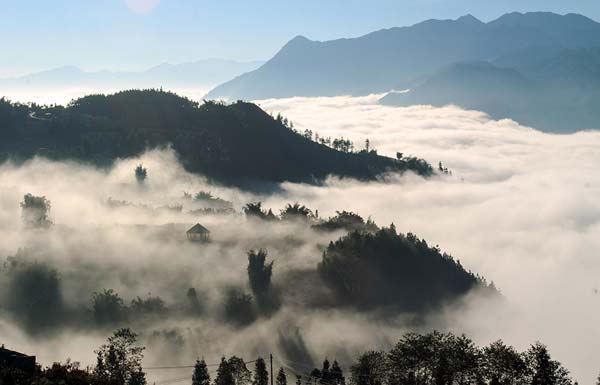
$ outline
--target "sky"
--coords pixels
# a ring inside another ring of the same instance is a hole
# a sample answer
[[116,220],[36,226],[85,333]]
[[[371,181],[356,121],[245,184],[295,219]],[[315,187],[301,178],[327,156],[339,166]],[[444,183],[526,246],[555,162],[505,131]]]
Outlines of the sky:
[[0,66],[0,77],[9,77],[66,65],[75,65],[87,70],[133,70],[146,68],[166,61],[176,63],[216,57],[239,60],[268,60],[282,45],[298,34],[316,40],[327,40],[336,38],[358,36],[378,29],[409,25],[431,18],[455,18],[470,13],[484,21],[492,20],[507,12],[550,11],[563,14],[573,12],[582,14],[600,21],[600,3],[596,0],[506,0],[492,1],[470,0],[316,0],[291,1],[271,0],[92,0],[55,0],[51,2],[43,0],[0,0],[0,33],[4,36]]

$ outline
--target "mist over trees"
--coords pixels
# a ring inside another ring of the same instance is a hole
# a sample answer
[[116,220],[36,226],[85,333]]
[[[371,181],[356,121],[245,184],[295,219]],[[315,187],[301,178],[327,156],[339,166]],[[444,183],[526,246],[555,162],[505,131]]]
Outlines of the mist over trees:
[[20,204],[22,211],[21,217],[26,228],[46,228],[53,224],[52,223],[49,218],[49,213],[51,206],[50,201],[43,196],[35,196],[29,193],[24,196],[23,200]]
[[[12,294],[4,297],[1,304],[29,330],[52,330],[64,327],[86,328],[91,327],[103,329],[141,325],[156,325],[167,319],[205,318],[207,305],[216,311],[217,317],[237,328],[245,328],[260,319],[274,317],[301,289],[305,301],[303,306],[307,309],[352,307],[364,313],[384,309],[391,310],[391,315],[404,313],[425,314],[476,290],[493,296],[497,294],[493,284],[488,285],[484,279],[466,270],[449,255],[412,234],[398,234],[394,226],[380,228],[371,220],[349,211],[338,211],[330,218],[319,218],[317,212],[297,202],[288,204],[275,216],[272,210],[263,208],[260,202],[246,204],[244,210],[249,226],[269,226],[294,229],[304,229],[310,237],[333,237],[333,241],[316,247],[322,259],[307,270],[275,271],[276,260],[284,255],[271,255],[265,247],[247,251],[246,281],[210,288],[219,295],[220,302],[205,303],[202,293],[191,287],[176,291],[163,290],[159,295],[131,296],[125,299],[112,287],[103,287],[89,294],[88,303],[80,304],[65,300],[59,270],[47,262],[35,262],[37,254],[32,250],[21,250],[13,257],[8,258],[2,273],[9,285]],[[303,288],[301,280],[279,281],[295,274],[301,274],[314,280],[312,288]],[[292,234],[285,234],[285,230],[278,238],[285,243],[293,242]],[[204,193],[201,198],[221,202],[220,198]],[[245,268],[240,259],[239,268]],[[230,246],[223,244],[225,250]]]
[[135,176],[138,183],[138,184],[142,185],[145,181],[147,177],[147,169],[142,166],[141,164],[137,166],[135,170]]

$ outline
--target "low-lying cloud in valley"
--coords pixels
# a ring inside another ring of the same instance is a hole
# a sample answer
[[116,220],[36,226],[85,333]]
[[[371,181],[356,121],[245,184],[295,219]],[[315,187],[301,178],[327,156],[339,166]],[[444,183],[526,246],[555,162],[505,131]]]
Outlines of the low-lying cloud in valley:
[[[201,317],[169,317],[137,325],[148,343],[147,365],[190,364],[202,354],[212,363],[222,355],[243,354],[248,358],[273,351],[288,359],[319,360],[327,356],[348,360],[361,350],[387,347],[411,327],[400,319],[308,305],[289,293],[277,315],[241,329],[223,323],[218,315],[227,286],[247,287],[247,250],[265,247],[269,252],[268,260],[274,260],[274,287],[311,284],[298,279],[298,272],[312,270],[321,259],[321,247],[342,234],[318,234],[297,224],[257,226],[240,215],[191,215],[196,203],[182,198],[183,192],[211,191],[215,195],[233,202],[238,212],[245,203],[259,200],[276,212],[288,202],[302,202],[325,218],[340,210],[352,210],[384,226],[392,222],[400,232],[413,232],[460,260],[464,266],[496,283],[506,301],[486,301],[475,295],[428,318],[426,326],[467,333],[482,345],[500,338],[522,350],[538,339],[549,345],[552,354],[582,383],[591,382],[599,369],[595,354],[600,348],[600,258],[600,215],[599,132],[582,132],[570,135],[544,134],[508,120],[492,121],[480,112],[422,106],[399,108],[376,105],[380,94],[366,97],[302,98],[260,100],[261,108],[291,118],[297,130],[310,129],[322,136],[350,138],[360,148],[367,137],[380,154],[396,156],[396,152],[422,157],[434,164],[441,161],[453,174],[425,179],[412,175],[390,175],[377,182],[360,182],[332,177],[319,186],[285,183],[275,194],[260,196],[239,190],[211,185],[181,168],[172,150],[151,150],[137,159],[121,160],[109,171],[67,162],[52,162],[39,158],[21,165],[5,164],[0,167],[0,256],[14,256],[20,250],[58,270],[65,301],[75,308],[89,307],[92,293],[112,288],[128,303],[136,297],[160,296],[172,309],[186,305],[186,291],[193,286],[206,310]],[[43,335],[28,335],[13,317],[1,316],[0,331],[7,345],[37,354],[44,363],[71,357],[93,364],[93,350],[109,331],[92,332],[84,325],[68,324]],[[23,232],[21,226],[19,203],[26,193],[46,196],[52,203],[51,218],[56,224],[47,232]],[[198,222],[211,229],[213,242],[204,246],[185,242],[186,226]],[[149,170],[147,187],[136,185],[132,170],[141,162]],[[108,198],[134,203],[129,206],[114,208],[107,204]],[[165,207],[183,204],[182,212]],[[11,284],[4,273],[0,286]]]

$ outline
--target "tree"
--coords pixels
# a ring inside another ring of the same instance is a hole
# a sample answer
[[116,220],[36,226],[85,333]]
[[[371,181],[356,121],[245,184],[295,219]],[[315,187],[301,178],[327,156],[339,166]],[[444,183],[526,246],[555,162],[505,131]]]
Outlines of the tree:
[[285,208],[281,212],[280,216],[282,220],[293,221],[308,221],[312,216],[312,211],[307,207],[296,202],[297,203],[291,204],[287,204]]
[[330,374],[334,384],[339,385],[345,385],[345,378],[343,374],[343,372],[337,360],[334,360],[334,361],[331,368]]
[[385,353],[380,351],[370,351],[363,354],[359,357],[358,362],[351,366],[350,371],[351,372],[352,384],[359,385],[381,385],[386,382],[387,372],[387,358]]
[[217,370],[217,374],[215,380],[215,385],[235,385],[235,383],[232,371],[228,361],[223,356]]
[[537,342],[529,348],[527,352],[525,352],[525,358],[530,376],[530,385],[571,385],[572,383],[569,373],[559,362],[552,360],[547,347],[539,342]]
[[265,219],[266,215],[262,208],[262,203],[260,202],[254,202],[252,203],[248,203],[244,206],[243,211],[245,214],[247,218]]
[[42,263],[25,263],[13,265],[8,287],[4,289],[9,294],[6,299],[6,306],[30,333],[39,333],[49,328],[57,326],[64,315],[65,305],[62,294],[61,282],[57,271]]
[[46,228],[52,225],[52,223],[49,219],[48,216],[52,203],[43,196],[34,196],[29,193],[24,196],[23,202],[20,203],[22,211],[22,219],[26,227],[31,228]]
[[137,166],[135,170],[135,176],[137,181],[140,185],[144,183],[147,177],[147,169],[142,166],[144,165],[141,164]]
[[258,357],[255,363],[254,376],[252,385],[268,385],[269,378],[265,362],[262,357]]
[[482,365],[485,379],[491,384],[502,385],[515,385],[523,383],[526,370],[526,365],[521,355],[511,346],[507,346],[499,339],[483,349],[483,356]]
[[247,253],[248,257],[248,268],[247,268],[251,290],[257,296],[263,296],[267,294],[271,287],[271,281],[273,265],[273,261],[267,264],[266,262],[267,252],[265,249],[261,249],[257,252],[251,250]]
[[186,297],[188,301],[190,313],[196,315],[202,313],[202,306],[199,300],[196,290],[192,287],[193,288],[189,288],[186,294]]
[[97,354],[97,364],[94,370],[94,377],[111,385],[134,385],[145,384],[145,377],[143,374],[141,364],[143,356],[144,347],[138,345],[137,340],[137,335],[128,328],[125,328],[116,330],[113,335],[109,337],[107,343],[102,345],[95,353]]
[[204,359],[200,360],[197,360],[195,364],[192,379],[192,385],[210,385],[210,377],[206,363]]
[[94,293],[92,296],[92,310],[95,321],[100,325],[112,325],[117,324],[125,320],[126,316],[126,309],[123,303],[123,301],[118,294],[111,289],[105,290],[100,293]]
[[256,316],[252,303],[252,297],[239,289],[234,288],[227,291],[225,301],[225,315],[226,319],[240,326],[245,326],[251,323],[255,320]]
[[251,372],[247,368],[245,362],[240,357],[232,356],[228,361],[229,366],[234,380],[235,385],[250,385],[252,376]]
[[280,368],[276,378],[276,384],[279,385],[287,385],[287,377],[285,372],[283,368],[281,366]]
[[[49,367],[42,371],[41,376],[51,384],[85,385],[89,385],[93,379],[89,372],[80,368],[80,362],[73,362],[67,358],[66,364],[63,364],[56,362]],[[0,377],[0,383],[8,383],[2,381],[1,374]],[[33,383],[37,384],[39,382],[31,381]],[[39,383],[47,383],[41,381]]]
[[130,385],[146,385],[146,378],[145,374],[140,367],[135,371],[131,374],[131,376],[128,380],[127,384]]
[[325,385],[330,385],[332,378],[332,376],[330,370],[330,363],[328,359],[327,358],[323,361],[323,365],[322,368],[320,372],[320,384]]

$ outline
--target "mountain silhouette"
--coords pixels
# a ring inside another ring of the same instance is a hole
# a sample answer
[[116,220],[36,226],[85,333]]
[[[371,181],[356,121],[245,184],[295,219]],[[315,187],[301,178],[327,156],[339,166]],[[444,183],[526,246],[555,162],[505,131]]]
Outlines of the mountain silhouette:
[[380,103],[388,105],[405,106],[420,104],[439,106],[453,104],[464,108],[484,111],[495,119],[510,118],[522,124],[546,131],[561,133],[600,128],[600,109],[597,104],[600,99],[600,48],[563,49],[553,56],[537,60],[532,57],[505,57],[498,60],[502,65],[512,64],[514,68],[504,67],[488,62],[474,62],[454,64],[428,77],[409,91],[402,93],[390,93],[381,99]]
[[394,28],[377,31],[360,37],[320,42],[298,36],[291,40],[270,60],[256,70],[243,74],[215,88],[207,94],[207,98],[226,98],[230,100],[250,100],[277,97],[307,96],[356,95],[385,92],[395,88],[409,88],[418,79],[458,62],[488,61],[532,48],[542,48],[558,50],[568,48],[585,48],[600,46],[600,24],[581,15],[569,14],[564,16],[543,12],[523,14],[517,13],[508,14],[488,23],[484,23],[469,14],[456,20],[428,20],[409,27]]
[[177,64],[163,63],[143,71],[100,71],[92,72],[84,71],[74,66],[66,66],[13,78],[0,79],[0,86],[6,89],[25,89],[29,88],[37,91],[47,88],[82,87],[143,88],[154,87],[210,87],[245,72],[259,67],[262,63],[258,61],[242,62],[219,59],[207,59],[198,61]]

